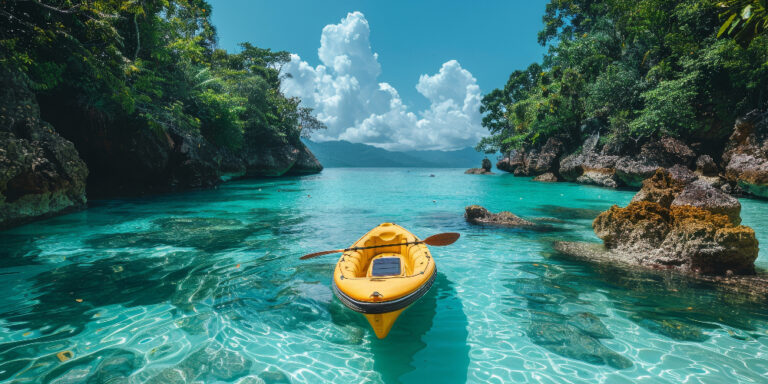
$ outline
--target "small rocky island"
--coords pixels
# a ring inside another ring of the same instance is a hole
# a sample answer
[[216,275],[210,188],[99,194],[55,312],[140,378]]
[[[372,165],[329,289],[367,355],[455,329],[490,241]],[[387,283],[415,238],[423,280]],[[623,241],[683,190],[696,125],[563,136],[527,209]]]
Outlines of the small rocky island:
[[521,218],[511,212],[505,211],[497,213],[492,213],[482,206],[476,205],[472,205],[465,208],[465,217],[466,221],[472,224],[501,226],[508,227],[535,227],[536,224],[528,220]]
[[482,161],[481,168],[472,168],[465,171],[465,174],[475,174],[488,175],[492,175],[494,174],[491,170],[492,165],[490,160],[488,158],[484,158]]
[[659,168],[653,176],[645,180],[642,188],[627,207],[614,206],[599,215],[593,222],[593,230],[604,243],[566,242],[555,242],[555,249],[566,256],[589,262],[605,263],[649,270],[665,270],[674,271],[703,280],[717,282],[732,288],[752,294],[768,294],[768,279],[756,273],[754,263],[758,254],[758,243],[753,229],[742,225],[740,215],[741,206],[738,200],[703,180],[681,171],[677,174]]

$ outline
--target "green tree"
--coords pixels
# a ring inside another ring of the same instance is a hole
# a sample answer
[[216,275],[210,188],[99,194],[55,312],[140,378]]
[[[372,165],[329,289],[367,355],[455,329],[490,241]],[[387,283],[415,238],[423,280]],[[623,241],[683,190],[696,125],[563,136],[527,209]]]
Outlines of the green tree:
[[725,9],[721,15],[725,20],[720,28],[718,32],[718,37],[725,35],[733,37],[742,47],[747,47],[759,35],[764,33],[768,28],[768,2],[765,0],[728,0],[720,3],[720,6]]
[[[639,142],[666,135],[716,144],[726,137],[735,117],[751,109],[767,107],[764,91],[768,86],[768,39],[763,35],[753,36],[749,47],[741,47],[732,40],[717,39],[721,26],[722,5],[713,0],[619,0],[603,1],[581,0],[551,0],[546,7],[543,30],[538,34],[539,42],[549,48],[540,64],[532,64],[527,71],[514,71],[504,87],[489,92],[482,101],[483,124],[492,134],[480,142],[477,148],[491,152],[538,146],[554,135],[567,138],[566,142],[577,143],[596,128],[602,137]],[[752,12],[741,25],[752,16],[752,26],[760,13],[754,4]]]

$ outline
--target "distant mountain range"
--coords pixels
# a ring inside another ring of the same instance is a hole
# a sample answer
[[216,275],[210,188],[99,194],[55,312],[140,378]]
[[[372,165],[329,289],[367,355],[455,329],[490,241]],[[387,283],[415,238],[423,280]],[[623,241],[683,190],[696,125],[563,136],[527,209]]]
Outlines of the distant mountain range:
[[463,149],[450,151],[429,150],[425,151],[410,151],[406,152],[390,151],[369,145],[344,141],[315,142],[306,140],[305,144],[315,155],[324,167],[418,167],[441,168],[473,168],[481,166],[481,162],[485,155],[469,147]]

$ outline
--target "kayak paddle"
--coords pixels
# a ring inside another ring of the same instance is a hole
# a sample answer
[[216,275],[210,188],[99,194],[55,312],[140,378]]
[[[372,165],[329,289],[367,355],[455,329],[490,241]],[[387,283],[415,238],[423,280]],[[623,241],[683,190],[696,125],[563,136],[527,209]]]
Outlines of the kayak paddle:
[[430,236],[420,241],[392,244],[380,245],[365,247],[355,247],[343,249],[339,249],[312,253],[301,256],[300,259],[303,260],[323,255],[337,253],[341,253],[352,250],[358,250],[376,248],[394,246],[416,244],[422,243],[433,246],[446,246],[452,244],[460,237],[460,233],[450,232],[445,233],[441,233]]

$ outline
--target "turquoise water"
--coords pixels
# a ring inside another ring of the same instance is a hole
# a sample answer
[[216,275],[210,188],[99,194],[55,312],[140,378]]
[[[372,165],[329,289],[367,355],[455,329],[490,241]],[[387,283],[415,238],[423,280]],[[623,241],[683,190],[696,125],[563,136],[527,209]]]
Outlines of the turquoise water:
[[[217,189],[137,199],[93,201],[90,209],[0,233],[0,382],[132,382],[238,382],[242,383],[405,382],[680,383],[765,382],[768,374],[768,308],[681,278],[584,265],[565,259],[551,251],[552,240],[597,240],[590,228],[592,216],[614,204],[626,205],[634,193],[565,183],[547,184],[507,175],[479,176],[446,169],[327,169],[321,174],[307,177],[229,182]],[[422,237],[445,231],[460,231],[463,237],[453,246],[432,249],[440,273],[431,291],[401,316],[387,339],[377,340],[362,316],[343,307],[330,291],[330,277],[336,254],[301,262],[301,254],[349,245],[372,227],[384,221],[397,222]],[[529,219],[546,217],[538,231],[467,226],[462,217],[464,206],[477,203],[494,211],[509,210]],[[768,244],[768,202],[742,199],[744,224],[755,227],[761,244]],[[768,253],[762,249],[757,265],[768,269]]]

